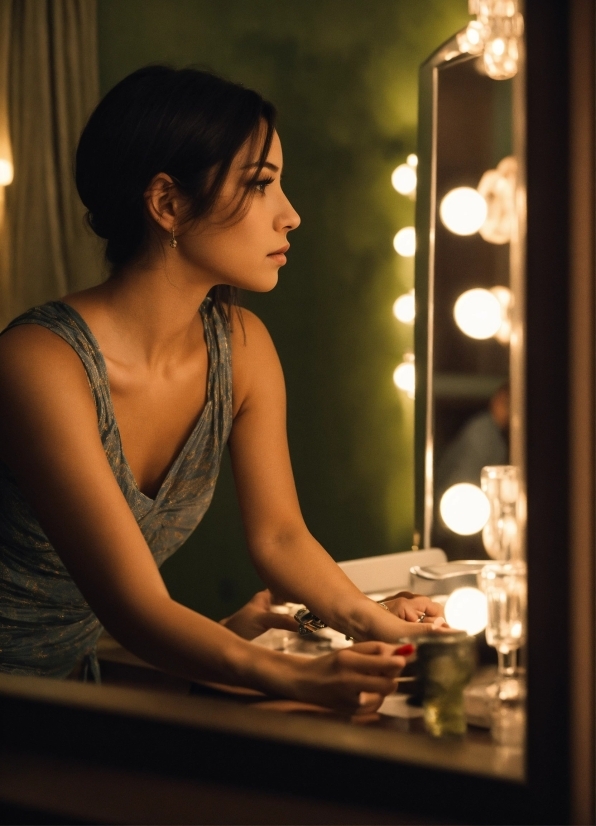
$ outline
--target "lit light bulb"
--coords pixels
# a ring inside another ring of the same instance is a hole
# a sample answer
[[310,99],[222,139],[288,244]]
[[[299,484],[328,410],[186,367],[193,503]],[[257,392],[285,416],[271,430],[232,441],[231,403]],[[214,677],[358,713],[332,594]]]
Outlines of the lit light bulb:
[[451,593],[445,605],[445,619],[452,628],[465,631],[470,635],[475,635],[486,629],[488,619],[486,595],[478,589],[473,587],[461,587]]
[[517,39],[514,37],[505,38],[501,37],[497,37],[488,41],[485,46],[483,58],[484,65],[487,75],[492,78],[498,80],[508,79],[514,77],[517,72],[518,64],[518,54]]
[[393,381],[397,388],[405,392],[409,398],[414,398],[415,394],[415,369],[414,356],[411,352],[404,354],[404,361],[397,366],[393,374]]
[[514,157],[508,156],[501,160],[496,169],[489,170],[484,173],[478,185],[478,192],[484,197],[487,204],[487,218],[479,231],[482,238],[490,243],[501,244],[507,243],[511,240],[512,230],[515,224],[516,215],[515,198],[517,171],[517,162]]
[[472,54],[480,54],[484,47],[484,41],[487,35],[487,27],[477,20],[469,23],[466,29],[458,34],[457,40],[460,51]]
[[8,160],[0,158],[0,186],[6,186],[11,184],[13,180],[14,172],[13,168],[13,164]]
[[440,514],[446,526],[455,533],[462,535],[470,535],[480,532],[486,523],[490,515],[490,504],[488,498],[478,486],[468,483],[460,483],[452,486],[445,491],[440,502]]
[[410,195],[415,192],[417,183],[417,176],[415,168],[407,163],[398,166],[393,172],[391,176],[391,181],[394,188],[397,192],[403,195]]
[[506,46],[505,42],[502,38],[498,37],[493,40],[487,44],[487,49],[490,50],[495,57],[501,57],[505,52]]
[[393,242],[394,250],[400,255],[404,257],[412,257],[415,255],[416,247],[416,235],[414,227],[403,227],[395,236]]
[[415,294],[413,289],[407,293],[402,295],[397,298],[393,305],[393,313],[396,319],[401,322],[407,324],[413,323],[415,316]]
[[415,169],[418,165],[418,158],[416,154],[412,153],[407,156],[407,157],[406,161],[409,166]]
[[454,306],[454,317],[457,325],[462,332],[472,338],[479,340],[491,338],[499,332],[503,321],[502,307],[498,297],[492,291],[480,288],[476,288],[467,291],[460,295]]
[[443,223],[454,234],[465,236],[475,234],[482,226],[487,216],[487,205],[485,200],[476,189],[469,187],[457,187],[447,193],[441,201],[440,210],[440,216]]

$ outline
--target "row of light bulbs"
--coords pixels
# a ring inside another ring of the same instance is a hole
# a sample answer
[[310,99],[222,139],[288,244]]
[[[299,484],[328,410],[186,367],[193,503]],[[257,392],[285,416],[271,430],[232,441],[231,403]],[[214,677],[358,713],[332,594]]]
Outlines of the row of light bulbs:
[[[478,189],[467,186],[456,187],[448,192],[442,199],[439,210],[441,220],[445,227],[453,233],[460,236],[469,236],[480,232],[483,238],[492,243],[501,244],[510,241],[511,231],[513,185],[510,172],[507,177],[498,169],[488,171],[482,178]],[[395,251],[403,257],[414,257],[416,250],[416,232],[412,225],[399,230],[394,237],[393,244]]]
[[[414,154],[409,154],[405,163],[400,164],[393,172],[391,176],[391,182],[394,189],[400,194],[413,200],[416,194],[418,157]],[[415,372],[414,353],[406,352],[401,363],[396,367],[393,373],[393,380],[396,387],[405,393],[409,398],[413,399],[415,394]],[[407,293],[399,296],[393,304],[393,314],[398,321],[409,325],[413,324],[415,316],[415,294],[413,288]],[[398,232],[394,239],[393,245],[396,252],[403,257],[411,257],[415,254],[416,246],[416,236],[414,227],[405,227]]]
[[[469,236],[479,232],[484,239],[492,243],[501,244],[510,240],[513,215],[516,165],[513,158],[503,158],[497,169],[487,171],[482,177],[477,189],[465,186],[454,188],[445,195],[440,204],[439,213],[442,223],[456,235]],[[508,288],[499,286],[491,289],[475,288],[461,293],[454,306],[454,318],[458,327],[465,335],[478,340],[493,338],[504,344],[508,343],[511,331],[510,321],[512,296]],[[413,197],[415,192],[417,159],[415,155],[409,155],[406,164],[400,164],[393,172],[391,178],[393,186],[400,194]],[[413,399],[415,391],[414,355],[408,352],[399,366],[395,369],[393,377],[395,385]],[[393,306],[393,314],[400,323],[412,324],[415,317],[415,297],[413,289],[397,298]],[[403,227],[394,237],[393,245],[398,255],[411,258],[416,252],[415,227]]]
[[[447,193],[441,202],[439,212],[442,223],[454,234],[468,236],[480,231],[489,223],[484,238],[496,244],[510,240],[511,217],[515,170],[513,159],[505,158],[496,170],[491,170],[483,176],[478,189],[458,186]],[[508,343],[510,334],[510,315],[512,295],[507,287],[495,287],[491,289],[475,288],[463,292],[454,304],[453,315],[458,328],[469,337],[479,340],[494,337],[502,343]],[[448,528],[459,535],[471,535],[482,531],[490,516],[490,504],[484,492],[475,484],[461,483],[451,486],[442,496],[439,508],[442,519]],[[391,176],[393,187],[402,195],[413,197],[415,192],[417,159],[410,154],[406,163],[398,166]],[[410,398],[415,397],[415,362],[413,353],[407,352],[393,374],[394,384]],[[393,305],[393,315],[401,323],[411,325],[415,319],[415,290],[411,290],[397,298]],[[415,227],[404,227],[395,235],[393,244],[397,253],[405,257],[414,256],[416,248]],[[493,207],[493,221],[489,222],[489,201]]]

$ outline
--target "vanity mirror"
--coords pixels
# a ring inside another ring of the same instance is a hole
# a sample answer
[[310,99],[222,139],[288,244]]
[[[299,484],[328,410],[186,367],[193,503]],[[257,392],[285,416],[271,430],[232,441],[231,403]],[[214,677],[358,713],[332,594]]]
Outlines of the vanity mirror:
[[489,465],[522,465],[521,446],[521,340],[519,335],[523,290],[519,275],[522,161],[517,135],[522,112],[520,99],[521,61],[516,64],[514,77],[496,79],[488,74],[483,53],[471,54],[464,30],[436,51],[421,68],[420,87],[416,276],[416,397],[415,406],[416,530],[415,543],[422,547],[443,547],[449,559],[487,559],[481,532],[486,519],[480,476],[482,467]]
[[[527,91],[521,114],[527,115],[528,201],[527,265],[521,290],[521,244],[510,245],[508,284],[515,298],[508,369],[512,401],[509,461],[525,469],[528,491],[527,559],[529,568],[528,733],[524,775],[508,773],[498,747],[471,740],[463,744],[436,744],[396,726],[383,730],[322,718],[255,711],[232,702],[6,676],[0,679],[1,778],[0,793],[4,822],[161,822],[258,823],[321,822],[594,823],[593,449],[594,445],[593,277],[594,267],[594,8],[580,0],[526,0],[527,83],[493,81],[511,86],[515,131],[511,143],[512,155],[525,158],[517,130],[523,135],[526,127],[517,117],[520,94]],[[424,369],[436,299],[429,276],[436,277],[434,249],[440,200],[431,201],[436,93],[443,70],[464,71],[474,63],[453,40],[423,66],[418,210],[417,487],[419,545],[430,543],[432,519],[433,454],[425,449],[434,406],[432,371]],[[474,178],[445,185],[478,187],[482,174],[503,159],[490,157]],[[528,299],[523,332],[527,357],[523,363],[519,337],[525,291]],[[527,427],[523,427],[522,385],[527,387]],[[506,375],[491,366],[486,375]],[[504,256],[505,244],[492,254]]]

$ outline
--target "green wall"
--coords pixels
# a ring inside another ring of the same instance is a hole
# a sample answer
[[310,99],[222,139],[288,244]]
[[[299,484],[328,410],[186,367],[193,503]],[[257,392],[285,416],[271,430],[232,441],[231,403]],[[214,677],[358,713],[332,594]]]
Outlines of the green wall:
[[[467,0],[202,0],[99,0],[99,48],[102,91],[141,65],[158,62],[206,67],[256,89],[276,104],[285,159],[284,188],[303,219],[300,229],[291,235],[292,249],[276,290],[266,295],[247,295],[245,303],[266,322],[278,349],[287,379],[289,436],[297,485],[305,518],[312,532],[337,560],[407,549],[411,544],[413,517],[413,403],[395,390],[391,373],[412,344],[412,330],[395,321],[390,310],[396,297],[413,286],[413,261],[399,258],[391,248],[395,231],[414,222],[414,204],[391,189],[390,173],[416,146],[417,68],[430,52],[467,22]],[[260,586],[246,553],[229,466],[226,460],[211,509],[189,542],[161,569],[173,597],[215,618],[229,613]]]

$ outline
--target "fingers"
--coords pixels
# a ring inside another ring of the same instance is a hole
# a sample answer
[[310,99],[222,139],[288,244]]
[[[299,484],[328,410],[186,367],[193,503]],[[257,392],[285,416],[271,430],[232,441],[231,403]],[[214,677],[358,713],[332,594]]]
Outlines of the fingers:
[[381,705],[386,695],[379,693],[361,691],[358,697],[358,708],[356,712],[357,716],[370,714],[375,712]]
[[436,633],[450,632],[451,630],[442,617],[426,618],[423,622],[408,623],[407,636],[415,636]]
[[423,610],[426,615],[432,617],[444,616],[444,610],[443,606],[438,603],[431,601],[433,600],[428,599],[426,605]]
[[405,665],[404,657],[394,654],[395,646],[386,646],[391,653],[383,654],[378,653],[374,656],[354,650],[355,646],[335,654],[338,669],[345,669],[349,671],[356,672],[364,679],[366,675],[370,676],[394,679],[399,676]]
[[408,604],[404,607],[402,614],[404,619],[410,622],[418,622],[421,616],[424,616],[425,612],[418,609],[412,605]]
[[294,618],[287,614],[279,614],[271,612],[264,612],[255,619],[262,626],[264,631],[265,630],[273,628],[286,630],[294,632],[298,631],[299,625]]
[[443,608],[438,602],[433,602],[429,597],[417,596],[412,599],[408,600],[407,607],[409,609],[434,617],[443,615]]
[[350,649],[351,652],[363,654],[375,654],[379,655],[390,656],[394,653],[395,645],[377,641],[356,642]]
[[259,608],[263,611],[268,611],[271,607],[271,594],[269,590],[265,589],[254,594],[250,600],[248,604],[255,607]]
[[[367,711],[375,710],[385,697],[395,691],[397,687],[397,680],[381,677],[376,677],[355,675],[353,680],[350,680],[346,686],[346,692],[349,704],[354,704],[353,707]],[[373,710],[373,703],[377,704]]]

